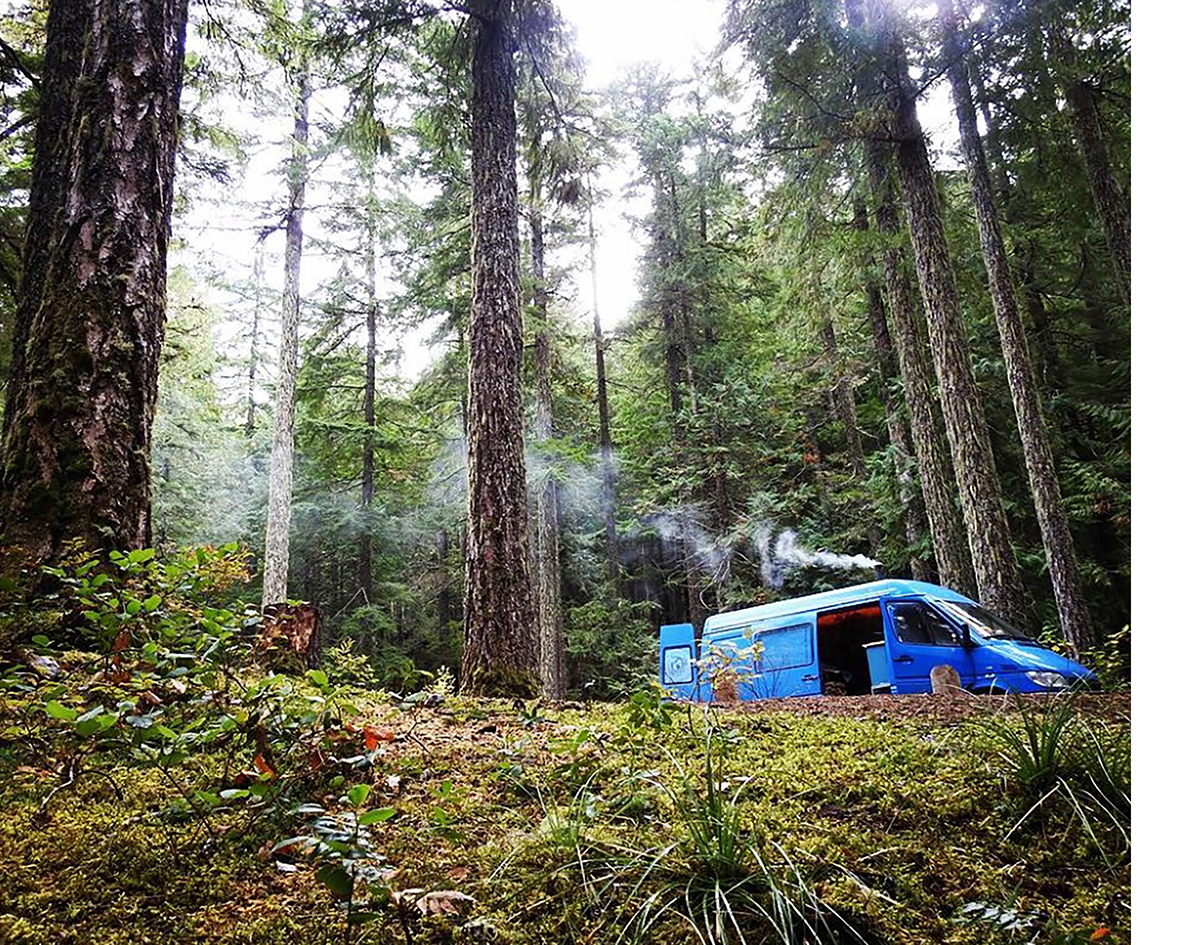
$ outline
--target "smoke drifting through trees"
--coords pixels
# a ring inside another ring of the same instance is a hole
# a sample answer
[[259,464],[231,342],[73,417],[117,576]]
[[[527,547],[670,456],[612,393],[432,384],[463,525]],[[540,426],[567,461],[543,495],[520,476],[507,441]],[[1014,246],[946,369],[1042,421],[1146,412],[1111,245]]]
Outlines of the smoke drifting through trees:
[[882,563],[861,553],[853,555],[809,548],[801,541],[796,530],[790,527],[779,528],[775,523],[765,520],[745,521],[729,535],[717,535],[702,524],[704,513],[700,507],[686,507],[664,511],[642,518],[643,526],[657,531],[663,541],[680,543],[708,577],[711,585],[725,584],[731,577],[732,566],[736,556],[758,564],[758,572],[764,587],[779,590],[790,573],[807,568],[816,568],[843,571],[875,571]]

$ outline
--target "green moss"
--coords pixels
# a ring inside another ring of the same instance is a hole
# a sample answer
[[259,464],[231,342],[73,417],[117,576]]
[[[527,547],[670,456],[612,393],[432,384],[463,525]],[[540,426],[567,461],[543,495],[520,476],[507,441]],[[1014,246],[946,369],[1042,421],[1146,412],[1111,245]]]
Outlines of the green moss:
[[465,681],[464,689],[468,694],[494,698],[512,698],[531,699],[537,697],[539,690],[539,683],[535,674],[527,670],[498,663],[490,666],[478,667],[471,672],[469,679]]
[[[1088,933],[1101,924],[1113,928],[1115,944],[1129,940],[1129,864],[1107,862],[1068,808],[1047,804],[1043,815],[1012,830],[1026,809],[1022,798],[1007,790],[990,736],[977,728],[902,720],[875,721],[769,712],[721,712],[718,723],[732,734],[715,741],[713,760],[737,803],[745,830],[786,876],[785,855],[827,905],[853,921],[871,939],[894,944],[1006,942],[991,929],[962,922],[964,906],[980,902],[1048,915],[1058,928]],[[369,805],[394,807],[396,815],[372,829],[395,888],[457,889],[476,898],[475,915],[497,928],[500,943],[613,942],[636,908],[629,882],[651,891],[655,881],[626,868],[629,857],[665,848],[685,833],[669,799],[683,773],[700,788],[704,783],[700,717],[691,731],[683,710],[664,731],[636,730],[621,707],[601,705],[546,711],[530,723],[505,702],[461,700],[439,711],[421,710],[411,719],[371,701],[367,709],[381,724],[414,730],[414,739],[384,743],[372,767],[355,772],[374,786]],[[125,796],[119,801],[105,777],[86,777],[54,799],[44,824],[34,814],[55,781],[50,774],[0,777],[0,868],[6,877],[6,899],[0,910],[0,940],[18,942],[202,942],[269,943],[341,940],[342,917],[302,861],[288,874],[258,855],[294,827],[279,818],[248,825],[239,812],[217,815],[213,844],[197,824],[160,817],[174,793],[159,776],[114,767],[108,771]],[[425,944],[455,941],[456,921],[445,917],[423,923],[414,941]],[[671,913],[648,941],[684,942],[691,933]],[[384,919],[367,929],[367,942],[403,942],[398,923]],[[340,791],[309,781],[309,798],[334,808]],[[194,782],[218,776],[204,761],[183,773]],[[610,887],[594,880],[614,870],[625,880]]]

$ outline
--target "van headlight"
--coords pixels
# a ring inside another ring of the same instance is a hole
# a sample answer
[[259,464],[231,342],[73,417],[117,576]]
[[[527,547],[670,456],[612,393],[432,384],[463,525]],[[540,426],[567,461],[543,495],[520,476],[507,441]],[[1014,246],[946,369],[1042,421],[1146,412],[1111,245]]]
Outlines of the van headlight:
[[1058,689],[1067,688],[1069,684],[1068,679],[1060,673],[1047,671],[1027,671],[1025,674],[1028,679],[1036,685],[1048,689]]

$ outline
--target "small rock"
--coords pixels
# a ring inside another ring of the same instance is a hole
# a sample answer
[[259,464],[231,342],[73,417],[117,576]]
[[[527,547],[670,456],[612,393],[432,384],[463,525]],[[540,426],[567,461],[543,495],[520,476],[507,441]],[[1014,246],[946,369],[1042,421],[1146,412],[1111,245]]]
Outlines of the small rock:
[[28,660],[29,666],[40,675],[53,679],[59,678],[62,674],[60,666],[56,661],[49,657],[36,654],[32,654]]

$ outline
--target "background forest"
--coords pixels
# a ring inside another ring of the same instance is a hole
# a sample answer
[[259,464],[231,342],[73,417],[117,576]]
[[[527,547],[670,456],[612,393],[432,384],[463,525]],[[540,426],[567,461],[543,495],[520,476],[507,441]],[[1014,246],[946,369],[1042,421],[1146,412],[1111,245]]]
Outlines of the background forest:
[[[530,568],[545,639],[566,652],[546,690],[612,696],[650,671],[655,627],[761,601],[891,575],[934,580],[967,592],[1056,644],[1126,646],[1130,616],[1129,5],[1119,0],[1017,0],[929,5],[828,0],[731,0],[719,48],[684,77],[641,62],[608,85],[591,86],[560,3],[521,3],[516,88]],[[235,541],[252,553],[247,597],[306,599],[324,612],[329,645],[344,641],[368,656],[382,685],[406,691],[446,666],[457,676],[463,642],[468,380],[472,303],[470,18],[448,5],[207,0],[190,8],[165,333],[151,446],[151,542],[158,550]],[[44,10],[11,4],[0,25],[0,368],[8,375],[43,53]],[[637,301],[626,311],[602,310],[619,269],[599,264],[621,238],[638,248]],[[951,118],[958,105],[961,130],[916,153],[919,115]],[[288,570],[264,593],[264,561]],[[992,242],[980,206],[992,199]],[[602,225],[626,211],[630,230]]]

